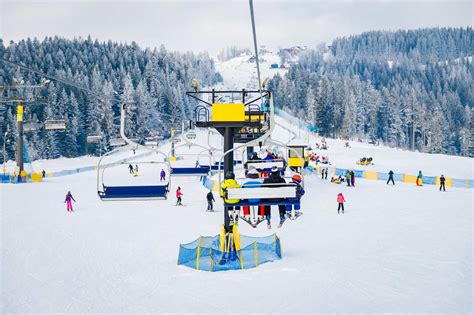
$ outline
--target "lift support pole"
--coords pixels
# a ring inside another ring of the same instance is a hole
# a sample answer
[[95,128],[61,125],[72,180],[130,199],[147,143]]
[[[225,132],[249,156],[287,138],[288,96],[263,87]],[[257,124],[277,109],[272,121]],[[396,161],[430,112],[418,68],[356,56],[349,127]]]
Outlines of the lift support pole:
[[[225,127],[224,134],[224,153],[232,149],[234,145],[234,127]],[[229,172],[233,172],[234,168],[234,159],[233,150],[224,157],[224,176]],[[232,229],[230,225],[230,220],[228,211],[228,207],[224,207],[224,224],[226,232],[230,232]]]
[[18,131],[17,146],[17,154],[16,158],[17,162],[17,166],[19,169],[19,174],[17,175],[20,175],[22,170],[24,169],[23,150],[23,106],[20,104],[18,104],[17,109],[17,127]]

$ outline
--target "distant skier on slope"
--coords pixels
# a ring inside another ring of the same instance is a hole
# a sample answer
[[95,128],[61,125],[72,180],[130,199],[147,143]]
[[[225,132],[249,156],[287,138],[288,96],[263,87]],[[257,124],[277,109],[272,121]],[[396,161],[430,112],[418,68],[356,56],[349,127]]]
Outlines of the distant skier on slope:
[[213,203],[215,200],[211,189],[206,196],[206,197],[208,204],[207,211],[211,211],[212,213],[213,209]]
[[76,201],[72,195],[70,191],[68,191],[65,199],[65,202],[67,206],[67,210],[68,212],[72,212],[73,211],[72,202],[72,201],[76,202]]
[[176,196],[177,200],[176,205],[182,205],[182,199],[183,193],[181,191],[181,187],[178,186],[177,190],[176,191]]
[[440,185],[439,190],[440,192],[442,188],[444,192],[445,190],[446,192],[445,188],[445,183],[446,179],[445,179],[444,175],[441,175],[440,180]]
[[351,175],[349,170],[347,170],[345,176],[348,188],[351,184]]
[[138,165],[135,165],[135,167],[133,171],[133,176],[136,177],[138,176]]
[[393,182],[393,185],[395,185],[393,176],[394,174],[394,173],[391,169],[388,174],[389,176],[387,182],[387,186],[391,180],[392,184]]
[[337,196],[338,209],[338,213],[339,215],[341,208],[342,210],[342,214],[344,214],[344,205],[345,199],[342,193],[339,193]]
[[134,173],[134,169],[132,165],[130,164],[129,163],[128,170],[129,168],[129,173],[132,174]]
[[420,170],[417,177],[416,181],[416,185],[419,186],[423,186],[423,175],[421,170]]

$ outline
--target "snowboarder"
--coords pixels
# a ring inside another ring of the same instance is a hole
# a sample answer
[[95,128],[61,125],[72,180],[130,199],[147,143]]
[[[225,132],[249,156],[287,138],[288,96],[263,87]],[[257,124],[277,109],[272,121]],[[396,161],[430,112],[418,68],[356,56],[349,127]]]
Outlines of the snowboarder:
[[389,176],[388,180],[387,181],[387,185],[388,185],[390,181],[394,184],[392,185],[395,185],[393,176],[394,174],[394,173],[391,169],[388,174]]
[[212,190],[210,190],[207,195],[206,197],[207,199],[208,204],[207,211],[212,211],[210,212],[214,211],[213,208],[213,203],[215,200],[213,196]]
[[344,205],[345,199],[342,193],[340,193],[337,195],[338,211],[338,215],[340,212],[341,209],[343,214],[344,214]]
[[444,175],[441,175],[440,180],[440,185],[439,190],[440,192],[442,188],[444,192],[445,190],[446,192],[445,188],[445,183],[446,179],[445,179]]
[[[268,187],[273,187],[275,188],[280,186],[274,184],[286,184],[286,181],[282,178],[278,169],[276,166],[272,166],[271,173],[269,177],[264,180],[263,184],[273,184]],[[286,218],[285,213],[286,215],[286,209],[285,205],[278,205],[280,218],[280,226],[282,225]],[[267,221],[267,228],[271,230],[271,206],[265,206],[265,214]]]
[[68,212],[72,212],[73,211],[72,202],[72,201],[76,202],[76,201],[72,195],[70,191],[68,191],[65,199],[65,203],[67,204],[67,210]]
[[182,205],[182,200],[183,192],[182,194],[181,189],[178,185],[178,187],[176,191],[176,196],[177,200],[176,205],[179,206],[177,205]]
[[423,178],[422,171],[420,170],[417,177],[416,181],[416,185],[419,186],[423,186]]
[[[241,187],[235,179],[235,175],[232,171],[228,171],[225,175],[225,179],[221,187],[220,195],[224,200],[225,203],[230,204],[234,204],[238,203],[241,199],[227,199],[226,196],[227,189],[237,188]],[[229,215],[230,223],[231,226],[238,223],[238,212],[240,212],[240,206],[226,206],[225,209]]]
[[350,172],[351,186],[354,187],[355,181],[355,175],[354,171],[352,171]]
[[132,165],[130,164],[129,163],[128,170],[129,168],[129,173],[132,174],[134,174],[134,169]]
[[166,179],[166,173],[163,168],[160,173],[160,182],[163,181],[167,180]]

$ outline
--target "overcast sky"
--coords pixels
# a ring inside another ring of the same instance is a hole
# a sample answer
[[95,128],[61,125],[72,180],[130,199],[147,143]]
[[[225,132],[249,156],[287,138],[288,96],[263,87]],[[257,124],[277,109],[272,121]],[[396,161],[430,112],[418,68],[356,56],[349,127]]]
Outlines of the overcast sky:
[[[169,0],[143,1],[78,0],[44,1],[0,0],[0,37],[7,42],[11,40],[17,41],[29,37],[43,38],[56,35],[68,38],[92,36],[102,41],[111,40],[129,43],[133,40],[143,47],[158,47],[163,43],[168,49],[177,50],[208,51],[214,56],[221,48],[233,45],[241,47],[251,47],[252,43],[249,8],[247,0],[203,0],[173,1]],[[305,45],[312,47],[323,41],[329,43],[335,37],[359,33],[370,30],[392,30],[439,26],[473,26],[473,1],[469,0],[438,1],[402,0],[395,1],[385,0],[374,1],[300,0],[274,1],[254,0],[259,45],[265,45],[271,49],[293,45]]]

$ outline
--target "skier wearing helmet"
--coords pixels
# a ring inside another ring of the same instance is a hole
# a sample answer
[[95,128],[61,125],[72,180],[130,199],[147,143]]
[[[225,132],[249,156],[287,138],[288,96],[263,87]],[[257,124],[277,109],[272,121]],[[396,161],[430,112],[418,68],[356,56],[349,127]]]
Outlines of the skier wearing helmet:
[[[299,202],[301,198],[301,197],[305,192],[302,186],[301,185],[302,181],[302,177],[299,173],[295,173],[292,177],[292,183],[297,185],[296,186],[296,198],[290,198],[287,200],[291,202],[298,201],[298,204],[293,205],[286,205],[286,209],[287,215],[290,219],[294,219],[293,220],[297,218],[301,215]],[[296,210],[295,211],[294,215],[292,217],[292,209]]]
[[[220,194],[226,204],[234,204],[238,203],[241,199],[226,199],[226,193],[228,189],[239,188],[241,187],[235,179],[235,175],[232,171],[228,171],[225,175],[225,179],[221,187]],[[240,210],[240,206],[226,206],[225,209],[228,213],[231,221],[229,225],[232,225],[238,221],[238,213]]]

